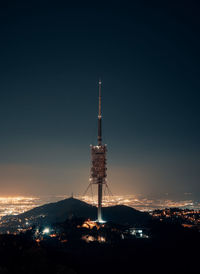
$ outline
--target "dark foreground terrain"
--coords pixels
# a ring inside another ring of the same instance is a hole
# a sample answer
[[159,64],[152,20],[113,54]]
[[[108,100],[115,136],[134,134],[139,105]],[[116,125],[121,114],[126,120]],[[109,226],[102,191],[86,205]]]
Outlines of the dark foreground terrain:
[[[54,225],[54,230],[57,234],[47,235],[39,234],[37,228],[33,228],[25,232],[18,235],[0,235],[0,274],[13,274],[20,273],[24,274],[43,273],[55,274],[90,273],[188,273],[199,273],[199,257],[200,235],[199,231],[183,227],[178,224],[169,224],[155,220],[151,220],[147,227],[149,236],[146,238],[138,238],[125,233],[126,229],[124,227],[110,224],[98,229],[94,228],[81,227],[83,220],[71,220]],[[86,242],[82,237],[87,233],[97,238],[105,235],[106,242],[96,241]],[[126,236],[121,237],[122,234]]]

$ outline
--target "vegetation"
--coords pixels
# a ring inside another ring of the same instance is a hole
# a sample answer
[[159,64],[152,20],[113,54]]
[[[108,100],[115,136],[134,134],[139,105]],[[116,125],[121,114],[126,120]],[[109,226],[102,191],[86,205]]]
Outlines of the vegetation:
[[[125,232],[125,227],[110,223],[102,228],[95,227],[91,228],[82,227],[84,219],[76,219],[57,224],[53,227],[57,230],[57,237],[43,236],[39,242],[35,239],[36,228],[29,230],[25,233],[17,235],[0,235],[0,274],[11,274],[20,273],[24,274],[43,273],[55,274],[96,273],[176,273],[198,273],[198,254],[197,249],[200,243],[200,233],[196,230],[185,228],[177,224],[170,224],[154,220],[150,221],[148,225],[149,237],[145,239],[133,237],[128,237],[123,239],[119,236]],[[104,235],[108,240],[101,242],[96,241],[86,242],[81,237],[87,233],[95,237]]]

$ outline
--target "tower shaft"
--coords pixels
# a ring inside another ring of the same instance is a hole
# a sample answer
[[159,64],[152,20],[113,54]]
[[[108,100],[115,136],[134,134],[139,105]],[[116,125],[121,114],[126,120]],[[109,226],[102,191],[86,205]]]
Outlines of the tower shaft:
[[101,222],[102,222],[102,189],[103,187],[102,182],[99,182],[98,185],[98,221]]

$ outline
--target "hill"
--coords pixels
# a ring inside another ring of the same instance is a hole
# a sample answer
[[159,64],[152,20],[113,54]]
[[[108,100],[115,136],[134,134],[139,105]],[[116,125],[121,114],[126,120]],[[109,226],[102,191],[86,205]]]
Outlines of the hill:
[[[47,222],[62,222],[69,218],[74,217],[80,217],[94,220],[96,219],[97,209],[96,207],[74,198],[69,198],[64,200],[53,203],[46,204],[42,206],[37,207],[22,214],[18,215],[21,219],[42,219]],[[122,205],[117,205],[115,206],[107,207],[103,208],[103,218],[107,221],[112,221],[116,223],[123,224],[142,225],[148,221],[152,217],[147,213],[141,212],[130,207]]]
[[[96,207],[74,198],[70,198],[53,203],[46,204],[32,209],[19,215],[15,216],[6,216],[2,217],[0,225],[0,233],[13,233],[21,231],[25,231],[30,228],[34,225],[47,225],[55,223],[61,223],[68,219],[70,219],[74,217],[79,218],[87,219],[96,220],[97,216],[97,209]],[[138,226],[142,226],[146,224],[152,217],[147,213],[139,211],[127,206],[121,205],[115,205],[117,206],[106,207],[102,209],[103,217],[104,221],[110,221],[117,224],[125,225]]]

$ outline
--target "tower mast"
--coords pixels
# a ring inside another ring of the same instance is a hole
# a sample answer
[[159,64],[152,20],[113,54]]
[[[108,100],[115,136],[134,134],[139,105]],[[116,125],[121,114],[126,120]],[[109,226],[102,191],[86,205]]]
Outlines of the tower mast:
[[[98,146],[101,146],[102,144],[102,122],[101,105],[101,80],[99,80],[99,105],[98,122]],[[103,180],[101,179],[104,179],[100,176],[98,179],[98,221],[101,222],[102,220],[102,190],[103,186],[102,184]]]
[[98,145],[101,146],[102,140],[102,121],[101,106],[101,80],[99,80],[99,106],[98,121]]
[[102,216],[102,195],[103,185],[106,184],[106,175],[107,177],[106,170],[106,154],[107,150],[106,145],[102,145],[102,122],[101,101],[101,87],[102,83],[100,79],[99,81],[99,88],[98,117],[98,135],[97,142],[98,140],[98,145],[94,146],[92,144],[91,149],[92,163],[90,179],[92,184],[97,184],[98,186],[98,207],[97,211],[98,222],[102,222],[103,221]]

